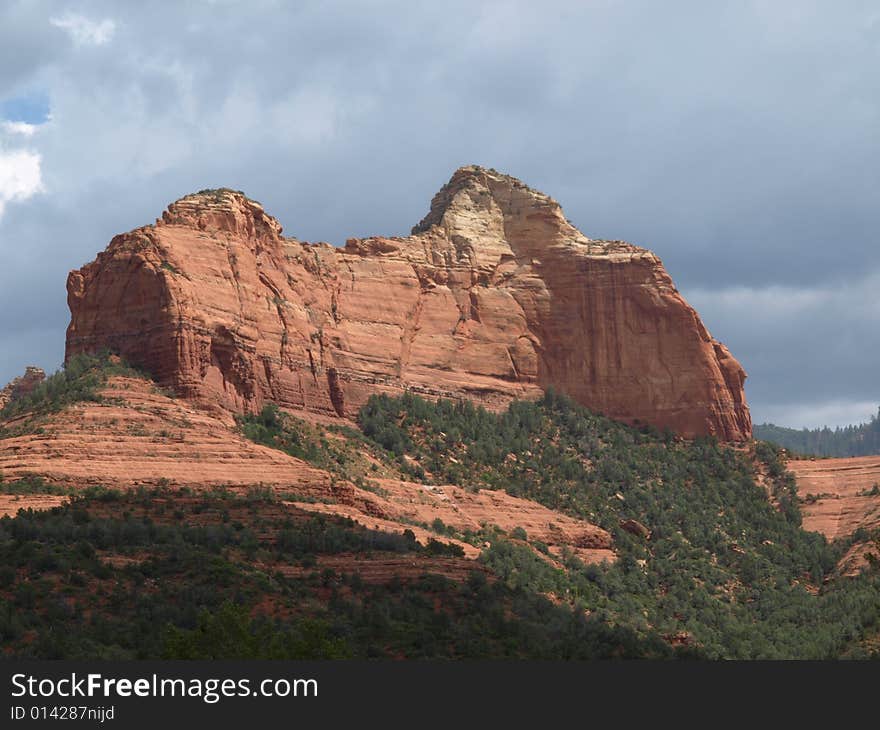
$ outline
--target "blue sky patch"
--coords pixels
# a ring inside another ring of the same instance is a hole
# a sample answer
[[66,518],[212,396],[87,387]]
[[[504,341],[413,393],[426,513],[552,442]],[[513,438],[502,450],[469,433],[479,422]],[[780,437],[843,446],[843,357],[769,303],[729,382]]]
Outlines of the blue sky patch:
[[0,118],[13,122],[25,122],[31,124],[42,124],[48,119],[50,108],[48,95],[44,92],[36,92],[0,100]]

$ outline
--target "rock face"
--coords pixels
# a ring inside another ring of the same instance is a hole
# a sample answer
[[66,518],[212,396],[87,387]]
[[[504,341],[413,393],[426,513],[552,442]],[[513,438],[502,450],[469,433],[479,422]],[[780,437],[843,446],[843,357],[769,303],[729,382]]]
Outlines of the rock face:
[[192,399],[237,410],[259,409],[266,400],[294,408],[352,417],[372,393],[410,390],[430,396],[465,397],[497,409],[514,398],[533,398],[552,386],[592,409],[621,420],[645,422],[689,436],[712,434],[727,441],[749,438],[752,427],[743,392],[744,370],[725,347],[711,337],[693,309],[683,300],[655,254],[624,242],[589,240],[566,220],[558,203],[511,177],[475,166],[459,169],[433,199],[430,212],[408,238],[349,239],[343,249],[281,237],[281,226],[257,204],[234,190],[203,191],[174,202],[155,224],[115,237],[95,261],[68,276],[68,299],[72,317],[67,336],[67,355],[109,348],[150,371],[159,382]]
[[[821,532],[830,540],[844,539],[863,529],[872,535],[880,526],[880,476],[880,456],[789,460],[786,467],[795,474],[799,493],[802,500],[803,527],[807,530]],[[871,540],[857,539],[837,564],[840,571],[848,575],[856,574],[867,564],[866,553],[877,552]]]
[[15,378],[0,391],[0,411],[11,401],[21,397],[30,393],[40,384],[46,379],[46,374],[41,368],[33,366],[28,366],[23,375]]
[[799,495],[806,500],[802,506],[804,529],[823,533],[831,540],[847,537],[860,528],[872,531],[880,527],[880,489],[873,488],[880,483],[880,456],[863,457],[790,460],[786,467],[796,475]]

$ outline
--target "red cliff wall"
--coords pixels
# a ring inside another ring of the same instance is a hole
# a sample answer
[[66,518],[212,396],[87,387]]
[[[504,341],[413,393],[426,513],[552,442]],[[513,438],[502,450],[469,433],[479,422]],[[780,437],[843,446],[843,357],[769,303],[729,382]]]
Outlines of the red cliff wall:
[[67,354],[111,348],[189,398],[238,410],[257,409],[268,400],[287,406],[352,416],[372,393],[411,390],[431,396],[467,397],[495,409],[515,398],[532,398],[551,385],[593,409],[622,420],[647,422],[689,436],[713,434],[724,440],[748,439],[752,428],[743,390],[745,372],[724,346],[712,339],[694,310],[680,296],[656,255],[625,242],[589,240],[567,221],[557,203],[511,177],[477,167],[461,168],[435,197],[428,215],[407,238],[352,239],[341,249],[283,238],[279,223],[240,193],[222,190],[188,196],[171,205],[158,223],[116,237],[95,261],[69,275],[68,296],[72,317],[67,336]]

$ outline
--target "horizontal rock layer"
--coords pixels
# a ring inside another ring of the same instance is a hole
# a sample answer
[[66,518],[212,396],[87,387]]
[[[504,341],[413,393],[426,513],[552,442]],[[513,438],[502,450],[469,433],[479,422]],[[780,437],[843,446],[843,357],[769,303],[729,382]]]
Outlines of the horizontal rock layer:
[[516,398],[533,398],[552,386],[592,409],[621,420],[647,423],[688,436],[711,434],[728,441],[749,438],[752,428],[743,390],[745,372],[725,347],[711,337],[693,309],[680,296],[657,256],[625,242],[590,240],[572,226],[556,202],[506,175],[476,167],[461,168],[435,197],[428,215],[407,238],[350,239],[343,249],[282,237],[280,225],[257,204],[234,190],[204,191],[173,203],[157,223],[116,237],[95,261],[68,276],[68,298],[72,316],[67,337],[67,355],[109,348],[150,371],[158,381],[197,401],[237,410],[256,410],[269,400],[288,407],[351,417],[372,393],[410,390],[430,396],[464,397],[496,409]]
[[806,501],[802,506],[804,529],[823,533],[831,540],[847,537],[860,528],[872,531],[880,527],[880,494],[873,490],[874,486],[880,484],[880,456],[863,457],[790,460],[786,467],[796,475],[799,496]]
[[[876,488],[880,481],[880,456],[818,459],[792,459],[787,464],[787,468],[795,474],[799,493],[802,500],[803,526],[806,530],[821,532],[830,540],[844,539],[863,529],[870,535],[880,528],[880,496]],[[856,540],[839,563],[840,570],[848,574],[855,574],[867,564],[866,553],[877,551],[871,540]]]
[[334,490],[328,474],[286,454],[248,441],[234,430],[234,420],[196,408],[182,399],[173,399],[157,391],[151,383],[139,379],[115,377],[100,392],[103,402],[79,402],[57,413],[35,417],[25,414],[0,424],[8,432],[0,442],[0,471],[8,482],[36,475],[50,482],[72,488],[150,486],[165,484],[195,487],[246,487],[261,483],[286,493],[324,499],[351,501],[350,491]]
[[[533,540],[545,541],[552,556],[569,551],[587,562],[615,561],[611,534],[595,525],[551,510],[539,504],[498,491],[469,491],[453,486],[430,486],[387,478],[375,480],[382,494],[364,489],[283,452],[257,444],[241,436],[228,412],[212,413],[159,391],[147,380],[114,376],[100,392],[101,400],[73,404],[59,412],[36,417],[26,414],[0,423],[0,431],[7,430],[0,442],[0,474],[9,482],[34,477],[74,490],[98,485],[122,490],[139,486],[187,487],[197,491],[221,488],[243,495],[258,485],[305,510],[346,516],[368,527],[398,533],[410,530],[422,544],[434,539],[459,544],[469,558],[477,558],[481,549],[427,528],[436,520],[462,531],[496,526],[508,532],[522,526]],[[29,494],[0,496],[0,517],[24,508],[44,509],[60,504],[63,497]]]

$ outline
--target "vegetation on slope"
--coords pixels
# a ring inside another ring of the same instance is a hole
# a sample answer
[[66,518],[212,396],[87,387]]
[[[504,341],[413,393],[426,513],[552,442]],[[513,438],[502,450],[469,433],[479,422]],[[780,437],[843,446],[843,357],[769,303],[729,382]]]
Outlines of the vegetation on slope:
[[259,414],[246,414],[238,417],[238,426],[243,435],[257,443],[277,449],[327,471],[339,478],[348,480],[365,489],[377,490],[371,479],[386,476],[402,478],[407,474],[394,460],[389,458],[385,450],[368,439],[359,431],[350,427],[333,425],[321,427],[306,422],[282,411],[275,404],[267,404]]
[[880,410],[868,423],[831,429],[826,427],[819,429],[792,429],[769,424],[755,425],[754,430],[755,437],[775,443],[795,454],[831,457],[848,457],[880,454]]
[[[419,546],[411,533],[395,535],[364,529],[345,519],[306,514],[275,501],[267,490],[254,489],[244,496],[221,491],[197,495],[159,490],[122,493],[95,489],[67,505],[47,512],[22,511],[14,518],[0,518],[0,643],[6,656],[51,659],[237,658],[446,657],[600,658],[605,657],[672,657],[674,652],[655,634],[646,636],[587,617],[524,588],[511,588],[462,558],[438,556],[444,546]],[[358,571],[373,560],[385,561],[404,555],[411,575],[366,581]],[[436,567],[451,564],[471,577],[455,581]],[[321,564],[330,558],[343,561],[337,570]]]
[[[513,403],[505,413],[491,414],[466,402],[429,402],[412,395],[372,397],[359,414],[363,432],[416,477],[432,483],[454,483],[474,488],[501,489],[596,523],[612,532],[620,559],[614,565],[585,566],[572,558],[558,571],[526,548],[496,539],[482,559],[511,585],[552,592],[610,622],[670,636],[686,636],[715,658],[835,657],[880,619],[880,578],[875,571],[854,579],[833,580],[835,566],[847,545],[829,545],[822,535],[803,531],[793,476],[786,472],[775,447],[760,442],[750,454],[704,439],[687,443],[649,428],[634,429],[597,415],[552,392],[541,401]],[[651,530],[649,540],[633,535],[621,526],[632,519]]]
[[[704,439],[689,443],[649,428],[633,429],[587,411],[566,398],[550,393],[536,403],[513,403],[505,413],[491,414],[468,403],[429,402],[414,396],[372,398],[359,414],[361,430],[314,427],[270,407],[240,420],[240,429],[255,441],[278,448],[370,489],[372,476],[399,476],[474,489],[501,489],[602,526],[614,534],[617,563],[587,566],[568,553],[557,563],[541,557],[546,548],[518,528],[509,535],[488,527],[477,534],[459,534],[440,522],[433,530],[486,547],[469,580],[445,578],[436,560],[457,560],[457,548],[364,530],[349,522],[296,512],[273,501],[269,492],[256,488],[246,497],[221,493],[197,497],[159,491],[123,495],[99,490],[51,512],[27,512],[0,521],[0,637],[6,655],[43,657],[273,657],[399,656],[577,658],[608,656],[673,656],[672,644],[684,644],[687,653],[710,657],[755,658],[864,656],[874,650],[880,625],[880,564],[876,559],[860,577],[841,580],[834,568],[850,543],[829,544],[821,535],[802,531],[798,495],[776,447],[760,442],[747,452]],[[100,400],[100,387],[111,374],[136,374],[113,358],[78,358],[2,416],[29,415],[32,422],[76,401]],[[375,583],[361,580],[355,559],[396,553],[426,559],[424,575]],[[2,485],[9,494],[66,492],[38,481]],[[343,569],[322,568],[322,560],[345,553],[353,557]]]
[[68,406],[78,402],[100,402],[102,399],[98,391],[112,375],[119,375],[133,377],[146,377],[143,373],[131,367],[121,360],[106,352],[96,355],[80,354],[72,356],[60,370],[48,377],[30,393],[11,400],[0,412],[0,420],[7,420],[21,415],[38,416],[59,411]]

